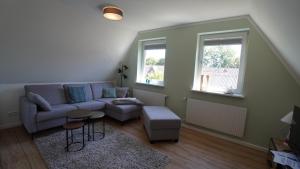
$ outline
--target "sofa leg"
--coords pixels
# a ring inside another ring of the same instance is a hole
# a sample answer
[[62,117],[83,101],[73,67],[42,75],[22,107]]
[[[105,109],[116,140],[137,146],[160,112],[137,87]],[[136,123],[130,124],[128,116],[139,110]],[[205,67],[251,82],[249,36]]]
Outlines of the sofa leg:
[[35,137],[35,133],[31,133],[30,136],[31,134],[31,138],[33,141]]

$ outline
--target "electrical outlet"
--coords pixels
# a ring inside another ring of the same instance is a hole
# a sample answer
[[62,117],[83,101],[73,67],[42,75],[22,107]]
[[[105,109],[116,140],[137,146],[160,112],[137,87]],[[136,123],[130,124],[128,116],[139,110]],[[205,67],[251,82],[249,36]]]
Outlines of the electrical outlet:
[[14,117],[18,116],[18,112],[8,112],[8,116],[10,117]]

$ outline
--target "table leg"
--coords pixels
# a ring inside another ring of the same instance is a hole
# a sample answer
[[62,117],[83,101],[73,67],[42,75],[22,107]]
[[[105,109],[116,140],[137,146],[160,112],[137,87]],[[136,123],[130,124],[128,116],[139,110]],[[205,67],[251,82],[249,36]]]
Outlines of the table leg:
[[103,117],[103,122],[102,120],[103,126],[103,139],[105,136],[105,117]]
[[75,142],[73,140],[73,129],[71,129],[71,143]]
[[87,119],[88,127],[88,141],[90,141],[90,119]]
[[84,133],[85,135],[84,130],[84,124],[82,127],[82,138],[83,146],[85,146]]
[[94,142],[94,119],[92,122],[92,129],[93,135],[92,133],[93,140]]
[[67,144],[66,149],[67,153],[69,150],[69,143],[68,134],[68,130],[66,128],[66,144]]

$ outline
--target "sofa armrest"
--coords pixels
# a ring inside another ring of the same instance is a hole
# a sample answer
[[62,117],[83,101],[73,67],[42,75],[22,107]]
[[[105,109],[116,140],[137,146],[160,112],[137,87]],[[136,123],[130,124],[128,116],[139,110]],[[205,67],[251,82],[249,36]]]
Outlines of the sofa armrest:
[[37,131],[36,120],[37,109],[37,105],[31,102],[24,96],[20,97],[20,105],[19,103],[20,109],[20,114],[21,120],[26,129],[29,133],[35,133]]

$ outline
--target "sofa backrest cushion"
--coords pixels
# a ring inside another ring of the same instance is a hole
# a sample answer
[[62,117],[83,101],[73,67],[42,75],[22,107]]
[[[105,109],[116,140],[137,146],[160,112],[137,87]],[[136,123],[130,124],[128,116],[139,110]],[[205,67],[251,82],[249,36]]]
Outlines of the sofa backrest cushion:
[[116,98],[117,97],[116,92],[116,88],[112,87],[108,87],[110,88],[103,88],[103,92],[102,90],[103,94],[103,98]]
[[103,83],[91,83],[92,93],[93,91],[93,96],[95,100],[98,99],[102,98],[103,96],[103,88],[114,87],[113,83],[109,82],[105,82]]
[[128,92],[129,88],[127,87],[116,87],[116,94],[118,98],[124,98],[128,96]]
[[63,86],[60,84],[48,84],[44,85],[24,85],[26,96],[28,96],[28,93],[31,92],[39,95],[52,105],[65,104],[66,102]]
[[85,97],[85,101],[89,101],[93,100],[93,96],[90,84],[64,84],[63,86],[65,90],[65,94],[68,102],[70,101],[70,99],[68,95],[68,87],[83,87],[84,89]]

